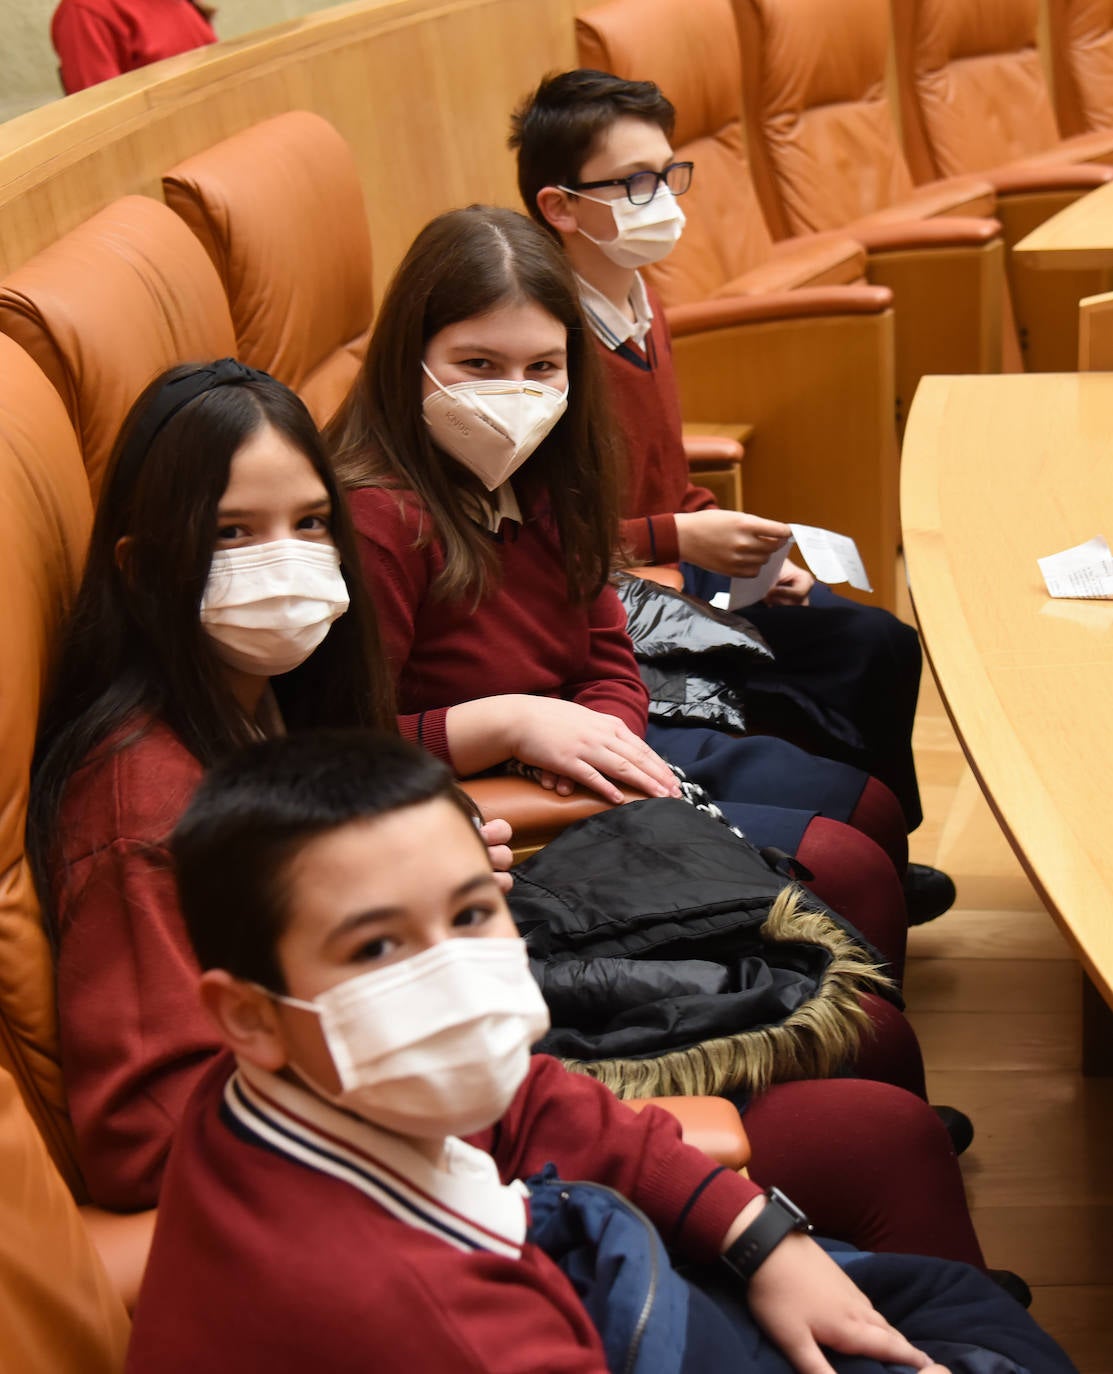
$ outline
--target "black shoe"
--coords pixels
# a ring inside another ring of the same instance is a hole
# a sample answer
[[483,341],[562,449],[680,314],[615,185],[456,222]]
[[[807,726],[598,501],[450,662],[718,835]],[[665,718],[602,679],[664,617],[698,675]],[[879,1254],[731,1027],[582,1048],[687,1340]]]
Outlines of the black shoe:
[[933,1106],[933,1110],[946,1129],[956,1155],[961,1155],[969,1148],[974,1138],[974,1127],[970,1118],[960,1110],[949,1106]]
[[994,1283],[1026,1309],[1031,1307],[1032,1300],[1032,1293],[1028,1284],[1018,1275],[1011,1271],[999,1269],[989,1269],[988,1275]]
[[952,879],[943,871],[924,865],[909,862],[903,884],[909,926],[921,925],[939,917],[952,907],[956,899],[956,890]]

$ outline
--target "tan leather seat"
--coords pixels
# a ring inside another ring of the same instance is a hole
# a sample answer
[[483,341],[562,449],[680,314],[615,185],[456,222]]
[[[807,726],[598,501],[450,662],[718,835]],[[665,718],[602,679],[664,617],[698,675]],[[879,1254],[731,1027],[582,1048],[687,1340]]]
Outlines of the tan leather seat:
[[1055,102],[1059,131],[1065,138],[1088,131],[1113,129],[1113,0],[1048,0],[1049,35],[1053,64]]
[[747,508],[770,517],[824,525],[855,537],[869,568],[880,604],[893,605],[897,541],[895,415],[891,292],[864,284],[866,250],[842,233],[773,243],[749,174],[742,125],[741,64],[730,0],[611,0],[579,16],[576,27],[580,63],[627,78],[655,80],[677,109],[676,156],[696,163],[692,187],[682,201],[688,224],[672,254],[646,274],[667,305],[685,421],[705,423],[752,422],[756,430],[745,446]]
[[977,177],[955,178],[916,189],[905,161],[887,98],[886,70],[891,28],[887,0],[842,0],[836,8],[822,0],[734,0],[743,61],[743,92],[751,166],[768,222],[776,236],[841,229],[863,242],[869,251],[868,278],[893,289],[896,309],[897,389],[901,414],[906,413],[919,378],[927,373],[998,371],[1001,365],[1004,255],[991,184]]
[[176,166],[162,179],[166,204],[184,219],[212,259],[227,295],[241,361],[270,373],[300,394],[319,424],[329,419],[354,382],[366,347],[373,311],[371,244],[357,167],[346,141],[327,121],[315,114],[297,110],[259,123]]
[[[998,191],[997,211],[1009,249],[1045,219],[1113,176],[1113,129],[1060,139],[1037,45],[1038,0],[891,0],[905,152],[916,182],[971,173],[983,174]],[[1021,266],[1009,255],[1008,270],[1012,300],[1026,364],[1031,370],[1071,370],[1076,360],[1079,298],[1110,289],[1113,279],[1108,272],[1047,272]]]
[[62,1177],[79,1197],[82,1191],[59,1065],[52,959],[25,853],[24,830],[37,721],[57,633],[78,585],[91,523],[91,505],[77,442],[59,397],[31,359],[10,340],[0,336],[0,578],[5,600],[5,649],[0,676],[0,867],[5,879],[0,888],[0,1066],[13,1077]]
[[[4,587],[7,637],[0,683],[0,863],[0,1031],[0,1211],[17,1202],[26,1212],[30,1232],[42,1235],[24,1258],[58,1265],[54,1278],[60,1333],[71,1329],[65,1314],[66,1286],[72,1276],[82,1303],[102,1305],[103,1276],[95,1265],[82,1278],[88,1244],[72,1233],[73,1198],[85,1197],[61,1076],[55,1007],[53,965],[25,852],[24,830],[37,720],[56,638],[80,579],[93,514],[79,447],[57,392],[27,354],[8,338],[0,336],[0,584]],[[95,1370],[119,1367],[119,1360],[96,1352],[118,1326],[111,1303],[99,1318],[91,1310],[84,1321],[84,1335],[73,1333],[74,1362],[20,1363],[10,1353],[22,1346],[4,1341],[6,1325],[19,1326],[13,1294],[23,1292],[28,1324],[41,1306],[29,1274],[26,1289],[9,1288],[0,1273],[0,1293],[14,1300],[9,1309],[0,1301],[0,1365],[21,1370]],[[101,1254],[118,1294],[133,1301],[150,1239],[150,1217],[107,1218],[90,1207],[84,1214],[87,1231]],[[51,1183],[33,1157],[15,1107],[7,1103],[9,1084],[14,1084],[57,1171]],[[0,1263],[17,1264],[18,1226],[6,1213],[0,1220]],[[26,1159],[26,1193],[22,1200],[5,1196],[3,1188],[21,1177],[9,1168],[8,1148]],[[88,1347],[87,1365],[76,1357]],[[67,1184],[72,1197],[61,1202]]]
[[1020,161],[1113,162],[1113,132],[1089,133],[1063,139],[1058,130],[1038,47],[1039,0],[891,0],[901,92],[905,144],[911,169],[917,181],[999,169]]
[[119,1374],[123,1369],[130,1326],[124,1308],[97,1257],[73,1200],[53,1164],[12,1077],[0,1069],[0,1361],[4,1369],[21,1374]]
[[180,362],[229,356],[236,352],[235,334],[219,279],[203,249],[181,220],[160,203],[142,196],[129,196],[106,208],[25,263],[0,284],[0,331],[14,339],[33,357],[61,395],[80,443],[94,501],[111,451],[126,412],[146,384],[162,371]]

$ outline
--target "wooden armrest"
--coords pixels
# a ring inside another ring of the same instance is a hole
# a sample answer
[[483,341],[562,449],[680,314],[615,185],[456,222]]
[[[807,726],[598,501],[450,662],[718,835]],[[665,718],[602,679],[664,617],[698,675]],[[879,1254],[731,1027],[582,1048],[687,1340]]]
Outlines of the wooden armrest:
[[702,1151],[717,1162],[736,1171],[743,1169],[748,1163],[751,1156],[749,1141],[737,1109],[724,1099],[717,1097],[668,1097],[630,1100],[626,1104],[637,1112],[652,1104],[669,1112],[679,1121],[684,1141]]
[[130,1312],[134,1310],[150,1250],[158,1209],[130,1214],[113,1213],[91,1205],[82,1205],[79,1210],[91,1240],[108,1275]]

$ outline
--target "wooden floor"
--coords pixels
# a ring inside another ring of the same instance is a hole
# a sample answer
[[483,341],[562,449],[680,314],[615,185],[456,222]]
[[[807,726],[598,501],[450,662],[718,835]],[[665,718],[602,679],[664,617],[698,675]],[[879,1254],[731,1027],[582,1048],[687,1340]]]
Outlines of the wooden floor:
[[912,859],[944,868],[957,881],[957,906],[943,918],[911,933],[906,990],[909,1012],[924,1049],[931,1101],[959,1106],[975,1120],[976,1140],[962,1161],[972,1213],[990,1266],[1017,1270],[1034,1288],[1033,1315],[1059,1340],[1084,1374],[1113,1374],[1113,1079],[1084,1079],[1080,1072],[1080,971],[1065,942],[1027,881],[966,765],[934,685],[928,676],[922,688],[915,740],[926,820],[912,838]]

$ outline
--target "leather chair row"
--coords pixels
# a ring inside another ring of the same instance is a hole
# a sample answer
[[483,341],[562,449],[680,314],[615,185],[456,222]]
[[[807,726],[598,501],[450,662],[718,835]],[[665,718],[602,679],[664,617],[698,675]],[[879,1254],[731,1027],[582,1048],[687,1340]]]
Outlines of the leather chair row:
[[[1002,293],[1000,229],[1009,247],[1044,218],[1108,178],[1113,136],[1105,133],[1059,140],[1036,48],[1036,0],[866,0],[833,5],[811,0],[615,0],[581,15],[577,25],[580,60],[624,76],[655,79],[678,106],[677,140],[690,156],[699,143],[699,171],[686,203],[701,201],[717,224],[712,236],[694,234],[651,276],[674,311],[700,300],[863,279],[892,288],[896,301],[896,387],[902,416],[920,375],[930,371],[985,371],[1018,365],[1012,303],[1026,366],[1035,369],[1074,367],[1078,298],[1108,285],[1101,273],[1039,276],[1007,259],[1011,299]],[[888,98],[888,58],[894,43],[901,80],[903,148]],[[757,453],[747,473],[754,506],[765,496]],[[678,349],[682,386],[688,401],[692,366]]]

